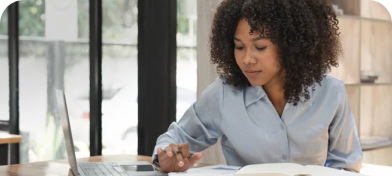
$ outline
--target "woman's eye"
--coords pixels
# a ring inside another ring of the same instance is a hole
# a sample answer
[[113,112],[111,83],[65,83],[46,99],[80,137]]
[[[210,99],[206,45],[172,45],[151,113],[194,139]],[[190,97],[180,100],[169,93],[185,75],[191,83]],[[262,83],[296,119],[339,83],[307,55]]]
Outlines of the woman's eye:
[[235,49],[239,50],[243,50],[245,48],[243,47],[235,47]]
[[266,49],[268,47],[260,47],[262,48],[257,47],[255,48],[259,51],[262,51]]

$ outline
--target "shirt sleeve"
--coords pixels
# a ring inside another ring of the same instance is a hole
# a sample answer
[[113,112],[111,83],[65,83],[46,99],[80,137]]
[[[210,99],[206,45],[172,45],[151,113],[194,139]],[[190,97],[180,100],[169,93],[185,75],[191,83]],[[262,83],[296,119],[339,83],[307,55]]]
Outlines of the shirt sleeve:
[[338,89],[340,100],[339,106],[336,112],[336,114],[329,128],[329,144],[326,165],[328,167],[347,170],[355,172],[359,172],[361,167],[363,155],[358,135],[354,118],[350,107],[347,93],[344,84],[341,82],[339,82]]
[[160,136],[157,140],[153,155],[153,159],[156,158],[156,154],[158,147],[163,149],[172,143],[177,144],[181,143],[185,143],[189,144],[190,150],[192,152],[200,152],[210,146],[214,145],[217,141],[222,135],[220,126],[222,117],[221,113],[223,101],[223,87],[224,89],[223,83],[221,79],[217,79],[216,81],[209,86],[207,88],[202,94],[200,98],[187,110],[178,123],[174,122],[170,125],[168,131]]

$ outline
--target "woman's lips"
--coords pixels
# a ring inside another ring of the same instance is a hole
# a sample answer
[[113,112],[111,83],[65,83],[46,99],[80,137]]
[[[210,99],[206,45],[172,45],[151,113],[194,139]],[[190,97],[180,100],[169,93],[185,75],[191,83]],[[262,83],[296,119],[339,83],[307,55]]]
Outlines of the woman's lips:
[[261,74],[262,71],[260,70],[246,70],[245,73],[246,76],[249,77],[256,77],[260,74]]

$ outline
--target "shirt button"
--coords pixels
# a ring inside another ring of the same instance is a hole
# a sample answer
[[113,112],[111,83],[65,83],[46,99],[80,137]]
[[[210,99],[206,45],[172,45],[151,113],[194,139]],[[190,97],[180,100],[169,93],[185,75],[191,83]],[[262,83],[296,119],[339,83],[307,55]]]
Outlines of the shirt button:
[[283,129],[284,131],[285,128],[283,124],[280,125],[281,129]]
[[282,159],[285,160],[287,160],[287,155],[283,154],[285,155],[282,155]]

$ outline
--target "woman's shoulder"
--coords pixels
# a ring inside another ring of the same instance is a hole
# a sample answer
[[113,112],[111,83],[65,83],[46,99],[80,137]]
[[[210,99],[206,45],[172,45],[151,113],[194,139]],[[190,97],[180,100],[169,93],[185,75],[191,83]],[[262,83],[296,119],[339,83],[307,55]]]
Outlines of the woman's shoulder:
[[321,85],[323,85],[323,84],[327,87],[335,87],[333,88],[339,87],[345,84],[343,82],[342,80],[331,75],[324,75],[324,77],[322,81],[321,80]]
[[336,96],[336,99],[340,99],[339,98],[345,90],[345,86],[342,80],[333,76],[329,75],[325,75],[320,83],[320,84],[315,83],[315,91],[314,93],[318,95],[319,98],[321,96],[327,98],[331,97]]
[[244,90],[239,89],[232,85],[227,83],[226,82],[224,78],[219,77],[205,89],[202,94],[203,97],[216,98],[218,95],[223,96],[227,96],[227,94],[242,94],[240,93]]

